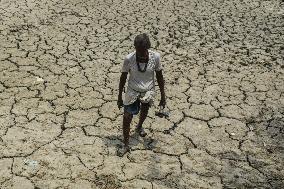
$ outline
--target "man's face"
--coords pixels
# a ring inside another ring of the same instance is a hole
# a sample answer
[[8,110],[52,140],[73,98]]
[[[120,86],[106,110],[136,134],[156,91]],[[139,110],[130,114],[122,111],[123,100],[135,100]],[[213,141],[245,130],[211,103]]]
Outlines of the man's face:
[[142,48],[136,47],[136,50],[137,56],[141,63],[142,62],[146,62],[148,59],[148,50],[144,48]]

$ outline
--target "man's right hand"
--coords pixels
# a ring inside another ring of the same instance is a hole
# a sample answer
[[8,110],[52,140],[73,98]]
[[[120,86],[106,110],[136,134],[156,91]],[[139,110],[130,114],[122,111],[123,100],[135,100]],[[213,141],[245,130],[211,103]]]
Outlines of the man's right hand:
[[123,102],[122,97],[119,96],[117,101],[117,105],[119,109],[122,107],[123,107]]

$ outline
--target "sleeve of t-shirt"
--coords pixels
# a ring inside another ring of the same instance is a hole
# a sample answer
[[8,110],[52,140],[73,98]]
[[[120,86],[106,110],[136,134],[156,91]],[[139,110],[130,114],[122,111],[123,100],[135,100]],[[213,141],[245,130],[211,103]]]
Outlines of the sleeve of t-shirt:
[[161,61],[160,54],[161,53],[156,53],[155,60],[155,64],[156,62],[155,67],[155,71],[159,71],[163,69],[162,65],[160,59]]
[[128,61],[127,57],[125,57],[121,70],[121,72],[129,72],[130,67],[129,63],[129,59]]

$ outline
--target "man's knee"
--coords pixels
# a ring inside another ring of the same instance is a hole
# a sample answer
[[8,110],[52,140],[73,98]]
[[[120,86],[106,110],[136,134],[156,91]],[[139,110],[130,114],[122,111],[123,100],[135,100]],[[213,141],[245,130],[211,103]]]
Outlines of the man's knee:
[[150,106],[149,103],[141,103],[141,111],[146,112],[148,112]]
[[124,113],[124,117],[128,120],[132,119],[133,115],[130,113],[126,111]]

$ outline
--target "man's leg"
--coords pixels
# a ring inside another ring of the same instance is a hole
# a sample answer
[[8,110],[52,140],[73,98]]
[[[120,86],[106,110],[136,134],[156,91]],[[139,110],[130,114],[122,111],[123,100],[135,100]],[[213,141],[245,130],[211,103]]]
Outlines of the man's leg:
[[129,138],[130,126],[133,116],[132,114],[126,111],[124,111],[123,120],[123,129],[124,143],[125,147],[127,147],[128,149],[129,145],[128,147],[129,143]]
[[[149,107],[150,107],[149,103],[141,103],[141,110],[139,118],[139,121],[137,127],[138,131],[140,130],[141,132],[142,126],[148,114]],[[144,132],[141,134],[144,136],[146,136],[146,133]]]

